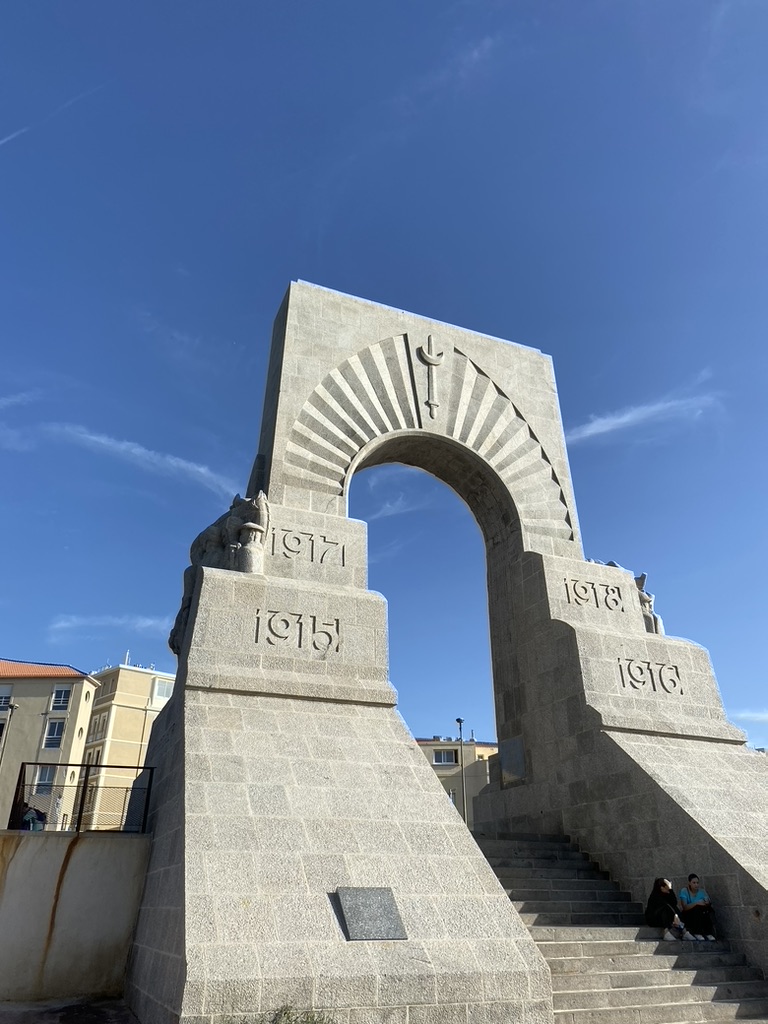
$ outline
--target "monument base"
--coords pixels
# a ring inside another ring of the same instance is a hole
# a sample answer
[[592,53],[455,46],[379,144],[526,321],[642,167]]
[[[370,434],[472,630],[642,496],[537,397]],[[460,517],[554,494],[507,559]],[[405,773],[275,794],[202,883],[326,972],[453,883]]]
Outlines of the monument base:
[[[332,633],[331,619],[315,604],[325,599],[343,603],[341,595],[281,580],[282,606],[265,579],[204,568],[193,611],[194,636],[176,692],[158,722],[159,803],[153,814],[153,853],[129,974],[126,998],[142,1024],[249,1024],[268,1020],[282,1005],[325,1011],[340,1024],[552,1021],[550,972],[520,918],[394,707],[395,691],[379,676],[374,643],[366,671],[296,673],[293,695],[265,690],[287,688],[292,665],[268,655],[274,679],[263,663],[246,665],[257,645],[252,631],[246,645],[240,626],[275,607],[305,608]],[[336,898],[338,889],[389,889],[406,938],[355,940]],[[386,606],[380,596],[362,592],[341,609],[344,617],[375,633],[384,620]],[[364,658],[352,636],[346,657]],[[225,623],[231,646],[221,643]]]

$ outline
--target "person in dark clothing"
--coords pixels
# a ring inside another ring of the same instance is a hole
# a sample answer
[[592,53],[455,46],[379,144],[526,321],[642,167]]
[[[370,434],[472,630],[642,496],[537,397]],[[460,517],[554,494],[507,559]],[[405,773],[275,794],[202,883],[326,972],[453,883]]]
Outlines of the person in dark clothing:
[[[656,878],[645,909],[645,919],[647,924],[652,927],[659,927],[663,929],[662,938],[667,941],[674,941],[680,939],[692,941],[693,936],[685,930],[678,914],[678,903],[673,891],[672,884],[667,878]],[[674,928],[679,934],[675,934]]]

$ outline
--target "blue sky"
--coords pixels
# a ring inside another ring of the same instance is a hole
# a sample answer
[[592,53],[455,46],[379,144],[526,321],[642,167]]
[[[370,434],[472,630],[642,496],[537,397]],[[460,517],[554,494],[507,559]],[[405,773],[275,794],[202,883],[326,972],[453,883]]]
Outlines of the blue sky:
[[[285,2],[53,2],[9,7],[0,39],[0,309],[3,343],[0,407],[1,519],[4,544],[0,654],[7,658],[69,662],[88,670],[123,657],[174,670],[164,639],[176,609],[190,541],[244,487],[255,454],[272,317],[290,280],[298,278],[540,348],[554,358],[586,555],[646,572],[668,631],[709,647],[728,712],[759,746],[768,743],[765,635],[768,262],[768,6],[761,0],[469,0]],[[482,546],[477,526],[452,492],[425,475],[389,466],[353,481],[350,514],[369,520],[371,586],[390,600],[391,672],[406,720],[417,735],[453,734],[457,715],[484,740],[494,736]]]

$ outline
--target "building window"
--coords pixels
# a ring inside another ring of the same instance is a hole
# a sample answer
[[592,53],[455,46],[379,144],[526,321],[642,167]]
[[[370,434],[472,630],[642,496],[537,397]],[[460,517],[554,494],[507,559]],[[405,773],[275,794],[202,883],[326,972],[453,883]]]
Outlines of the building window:
[[93,753],[92,764],[95,766],[99,764],[101,760],[102,748],[97,748]]
[[12,692],[12,687],[9,685],[2,685],[0,688],[0,711],[6,710],[10,707]]
[[47,728],[43,746],[45,748],[56,749],[60,748],[66,722],[62,719],[49,721]]
[[450,750],[433,750],[433,763],[446,765],[451,764],[455,765],[458,761],[457,752],[454,748]]
[[5,728],[5,721],[0,720],[0,743],[2,743],[2,739]]
[[56,766],[40,766],[38,769],[36,782],[34,791],[36,795],[50,795],[55,779]]
[[167,700],[172,696],[174,683],[173,679],[170,681],[157,679],[155,681],[155,700]]
[[71,692],[71,687],[58,687],[54,689],[51,705],[51,711],[64,711],[68,710]]

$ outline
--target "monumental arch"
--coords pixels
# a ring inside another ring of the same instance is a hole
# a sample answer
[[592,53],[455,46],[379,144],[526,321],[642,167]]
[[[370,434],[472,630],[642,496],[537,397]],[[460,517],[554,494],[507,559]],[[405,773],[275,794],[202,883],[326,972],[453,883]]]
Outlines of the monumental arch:
[[475,802],[475,820],[484,831],[569,832],[641,899],[655,876],[698,870],[718,892],[721,923],[755,962],[768,961],[765,839],[767,759],[746,749],[743,734],[727,722],[707,653],[696,644],[664,636],[649,599],[628,570],[583,558],[551,360],[540,352],[300,282],[291,285],[275,321],[259,450],[246,494],[195,540],[172,644],[179,655],[178,684],[153,733],[149,761],[159,767],[152,815],[153,853],[128,976],[127,997],[142,1024],[254,1022],[283,1004],[329,1010],[339,1022],[418,1024],[552,1020],[549,969],[396,711],[396,694],[388,678],[386,602],[367,588],[365,524],[347,518],[347,492],[355,470],[389,461],[418,466],[449,484],[474,513],[486,543],[492,664],[500,757],[491,785]]

